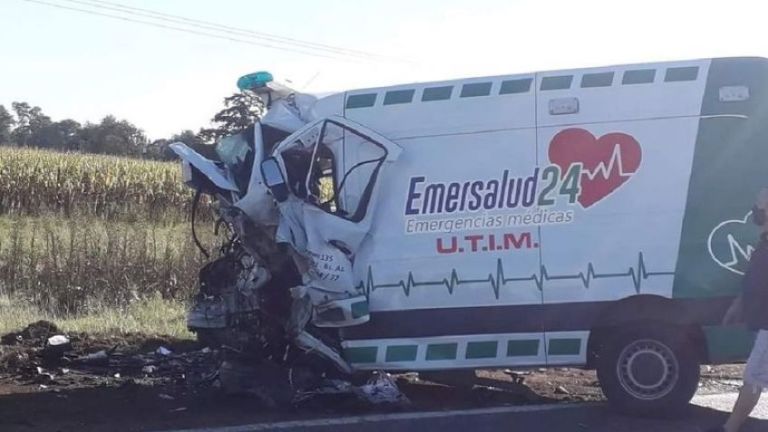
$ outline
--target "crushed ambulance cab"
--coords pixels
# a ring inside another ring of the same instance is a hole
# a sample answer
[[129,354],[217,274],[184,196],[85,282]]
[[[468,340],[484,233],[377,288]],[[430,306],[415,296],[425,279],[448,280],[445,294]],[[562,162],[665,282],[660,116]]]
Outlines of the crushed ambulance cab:
[[[740,279],[759,236],[749,217],[756,193],[765,186],[768,161],[768,60],[757,58],[723,58],[473,78],[347,91],[320,99],[280,86],[265,72],[242,77],[240,89],[261,94],[270,109],[260,122],[241,134],[224,140],[217,147],[221,162],[206,160],[179,143],[173,146],[183,159],[188,184],[219,199],[221,214],[239,245],[236,259],[228,249],[222,258],[240,262],[230,273],[245,272],[244,255],[252,263],[245,279],[218,290],[236,294],[229,301],[201,300],[189,316],[192,329],[220,329],[243,325],[243,314],[282,315],[272,324],[298,353],[313,352],[344,374],[362,370],[435,371],[504,367],[577,366],[596,368],[605,394],[617,407],[640,414],[676,410],[688,402],[697,388],[700,364],[742,360],[749,347],[749,333],[719,326],[724,312],[740,289]],[[241,296],[257,298],[287,296],[281,314],[265,313],[269,301],[243,307]]]

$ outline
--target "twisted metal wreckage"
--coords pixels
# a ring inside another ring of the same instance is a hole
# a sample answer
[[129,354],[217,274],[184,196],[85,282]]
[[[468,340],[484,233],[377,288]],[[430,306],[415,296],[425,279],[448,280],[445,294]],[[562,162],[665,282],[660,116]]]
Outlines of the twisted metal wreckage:
[[[173,143],[170,148],[182,159],[184,181],[196,190],[192,219],[193,235],[204,254],[209,255],[197,239],[194,227],[198,202],[203,194],[211,195],[218,203],[217,234],[221,226],[227,227],[228,236],[215,259],[201,269],[199,293],[188,315],[188,326],[204,343],[226,346],[253,362],[269,361],[290,369],[295,375],[297,366],[315,378],[322,376],[348,376],[354,369],[342,356],[338,329],[369,321],[367,298],[355,285],[352,274],[354,254],[370,228],[370,211],[359,205],[361,211],[349,218],[337,217],[345,211],[323,191],[323,177],[331,167],[322,153],[351,130],[350,123],[342,118],[320,121],[317,126],[294,141],[284,141],[290,134],[314,121],[311,109],[317,98],[300,94],[273,82],[267,73],[258,73],[241,78],[237,85],[244,91],[251,91],[263,97],[269,109],[262,119],[241,133],[221,140],[215,148],[221,163],[206,159],[182,143]],[[336,191],[336,196],[349,176],[363,175],[366,165],[375,165],[372,175],[398,156],[398,149],[390,143],[388,148],[377,143],[372,132],[366,131],[367,136],[357,135],[369,145],[372,156],[348,170]],[[359,200],[372,201],[375,190],[372,181]],[[282,154],[283,167],[271,154]],[[322,133],[325,146],[314,145]],[[283,180],[282,168],[289,178]]]

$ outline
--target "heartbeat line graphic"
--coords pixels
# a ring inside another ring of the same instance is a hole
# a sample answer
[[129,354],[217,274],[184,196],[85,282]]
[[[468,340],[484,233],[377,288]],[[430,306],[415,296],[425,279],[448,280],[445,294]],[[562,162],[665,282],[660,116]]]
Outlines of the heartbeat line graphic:
[[656,271],[652,272],[647,270],[643,254],[639,252],[637,266],[622,272],[610,273],[598,273],[592,263],[588,264],[586,272],[580,272],[576,274],[556,275],[550,274],[545,266],[540,266],[538,273],[527,276],[517,277],[507,277],[505,271],[502,260],[498,258],[495,273],[489,273],[487,277],[476,279],[461,279],[456,269],[452,269],[449,277],[433,281],[416,281],[413,272],[409,272],[407,278],[394,283],[377,284],[374,280],[372,269],[368,268],[367,279],[359,284],[358,289],[364,290],[368,296],[374,291],[382,289],[401,289],[406,296],[410,296],[411,291],[416,288],[430,288],[441,287],[447,289],[448,294],[452,295],[459,286],[487,283],[493,291],[496,299],[500,298],[501,288],[513,282],[534,282],[537,288],[542,291],[546,281],[576,280],[581,282],[585,289],[589,289],[592,281],[600,279],[619,278],[631,278],[636,292],[640,293],[643,282],[650,278],[660,276],[673,276],[675,272],[669,271],[662,272]]
[[750,262],[751,256],[755,249],[752,245],[743,246],[736,240],[732,234],[728,234],[727,237],[731,259],[732,260],[724,263],[727,266],[733,266],[741,262]]
[[589,180],[594,180],[598,175],[604,179],[608,179],[616,172],[618,172],[619,176],[623,178],[631,177],[634,172],[630,172],[624,171],[623,163],[622,159],[621,146],[617,145],[614,149],[608,164],[601,162],[591,171],[584,169],[584,173]]
[[[737,230],[744,226],[748,226],[753,213],[750,211],[741,219],[726,220],[717,225],[710,233],[707,241],[707,245],[710,256],[719,266],[729,271],[739,275],[744,275],[744,269],[755,249],[754,246],[748,243],[745,245],[737,239],[732,230]],[[728,248],[727,254],[724,248],[720,247],[718,238],[722,238],[719,234],[722,229],[726,233],[725,238]]]

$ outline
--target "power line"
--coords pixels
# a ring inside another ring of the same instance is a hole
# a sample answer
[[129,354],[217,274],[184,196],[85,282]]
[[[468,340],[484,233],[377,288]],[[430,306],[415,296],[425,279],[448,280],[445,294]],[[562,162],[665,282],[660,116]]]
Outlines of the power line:
[[289,51],[306,55],[340,60],[355,61],[364,60],[347,57],[343,57],[325,54],[288,47],[282,46],[278,46],[265,43],[242,39],[184,28],[157,23],[115,15],[103,13],[75,7],[66,6],[41,0],[22,0],[24,1],[61,9],[79,12],[92,15],[111,18],[129,22],[192,34],[236,42],[256,46],[264,47],[278,50]]
[[281,44],[294,45],[306,48],[318,49],[348,56],[363,57],[374,59],[382,59],[395,60],[392,58],[368,52],[301,40],[258,31],[225,25],[209,21],[199,20],[177,15],[160,12],[148,9],[129,6],[118,3],[100,0],[63,0],[71,3],[75,3],[149,18],[164,21],[226,33],[253,38],[262,39]]

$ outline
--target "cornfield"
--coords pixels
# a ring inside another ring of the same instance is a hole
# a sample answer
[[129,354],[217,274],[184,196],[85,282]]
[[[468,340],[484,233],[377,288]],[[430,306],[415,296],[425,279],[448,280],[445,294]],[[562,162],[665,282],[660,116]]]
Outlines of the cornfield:
[[[196,287],[197,272],[205,260],[192,241],[187,221],[194,192],[183,184],[179,164],[107,156],[0,147],[0,296],[27,303],[50,313],[78,314],[90,312],[93,305],[120,307],[160,296],[165,299],[181,300],[189,297]],[[215,247],[212,206],[206,201],[201,203],[199,233],[210,248]]]
[[186,215],[191,203],[191,190],[182,183],[178,163],[160,162],[99,155],[91,155],[5,147],[0,149],[0,215],[24,215],[59,214],[66,217],[81,216],[94,216],[107,219],[132,220],[152,220],[169,217],[177,219]]

